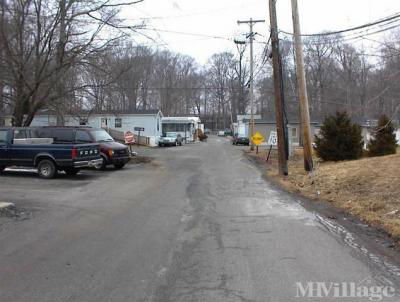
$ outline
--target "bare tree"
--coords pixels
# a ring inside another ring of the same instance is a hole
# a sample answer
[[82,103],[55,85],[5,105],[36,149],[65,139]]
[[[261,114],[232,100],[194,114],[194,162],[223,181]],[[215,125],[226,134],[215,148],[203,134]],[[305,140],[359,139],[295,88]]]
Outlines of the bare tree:
[[[3,49],[6,72],[6,93],[2,94],[9,102],[13,111],[15,125],[29,125],[38,110],[45,107],[63,111],[68,107],[70,93],[86,85],[75,81],[65,81],[64,78],[74,69],[78,69],[86,63],[90,58],[99,54],[107,49],[124,36],[123,32],[115,34],[114,38],[105,39],[103,33],[105,28],[115,28],[118,24],[118,13],[120,7],[133,4],[142,1],[122,2],[106,0],[90,0],[86,1],[72,0],[47,1],[39,0],[24,0],[12,1],[2,0],[0,9],[1,22],[0,36],[4,45]],[[75,84],[71,87],[66,87],[66,82]]]
[[226,128],[229,117],[228,112],[229,108],[227,105],[229,101],[229,87],[230,81],[234,76],[235,73],[234,68],[235,63],[233,54],[228,52],[224,52],[213,55],[208,62],[209,66],[210,83],[212,86],[212,94],[216,104],[216,110],[217,114],[216,121],[217,128]]

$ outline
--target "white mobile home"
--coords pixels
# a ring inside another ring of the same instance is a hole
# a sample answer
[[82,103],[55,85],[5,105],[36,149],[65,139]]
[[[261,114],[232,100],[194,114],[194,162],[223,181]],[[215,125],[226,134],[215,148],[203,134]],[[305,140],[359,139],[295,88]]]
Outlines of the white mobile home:
[[[232,129],[234,135],[238,135],[241,137],[248,137],[249,133],[249,120],[251,119],[251,115],[249,114],[245,114],[247,115],[237,115],[237,121],[236,123],[232,123],[231,127],[231,131]],[[253,114],[254,120],[261,120],[261,115],[255,114],[254,115]]]
[[196,140],[196,130],[200,129],[204,132],[204,127],[199,117],[162,117],[162,133],[173,132],[179,134],[187,141],[192,142]]
[[[97,128],[101,128],[117,130],[123,132],[130,131],[136,133],[133,128],[138,127],[145,128],[141,135],[149,138],[150,144],[152,146],[157,146],[159,137],[162,135],[162,125],[161,121],[163,116],[160,110],[154,110],[121,111],[112,111],[108,112],[104,111],[84,112],[74,115],[64,115],[63,117],[65,126],[81,126],[85,125]],[[57,118],[54,112],[46,110],[38,113],[32,121],[31,126],[57,126]]]

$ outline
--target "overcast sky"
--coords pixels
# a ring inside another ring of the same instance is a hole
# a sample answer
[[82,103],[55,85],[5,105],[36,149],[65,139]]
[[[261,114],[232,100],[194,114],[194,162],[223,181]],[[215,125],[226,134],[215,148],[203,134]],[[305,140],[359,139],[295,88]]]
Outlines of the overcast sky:
[[[266,41],[269,33],[269,21],[268,0],[144,0],[144,2],[123,10],[122,15],[130,25],[145,21],[149,28],[159,29],[163,31],[146,30],[142,32],[156,40],[152,41],[134,36],[137,41],[168,48],[175,51],[192,56],[201,64],[206,63],[207,59],[214,53],[227,50],[235,51],[232,39],[249,30],[247,25],[237,25],[237,20],[256,19],[265,19],[266,23],[260,23],[255,26],[255,31],[261,35],[257,36],[257,41]],[[338,30],[363,24],[400,12],[400,0],[299,0],[302,33],[313,33],[325,30]],[[292,31],[291,12],[290,0],[277,0],[279,28],[283,30]],[[261,53],[261,44],[258,44],[257,50]],[[189,32],[194,35],[184,35]],[[173,33],[167,31],[180,32]]]

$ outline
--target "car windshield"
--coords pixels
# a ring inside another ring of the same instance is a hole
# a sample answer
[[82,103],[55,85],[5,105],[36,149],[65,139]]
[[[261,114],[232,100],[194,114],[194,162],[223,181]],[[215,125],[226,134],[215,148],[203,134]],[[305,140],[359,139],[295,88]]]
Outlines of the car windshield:
[[94,130],[96,131],[91,131],[91,133],[93,137],[96,142],[111,142],[115,140],[104,130]]
[[167,137],[176,137],[178,136],[174,133],[168,133],[164,136]]

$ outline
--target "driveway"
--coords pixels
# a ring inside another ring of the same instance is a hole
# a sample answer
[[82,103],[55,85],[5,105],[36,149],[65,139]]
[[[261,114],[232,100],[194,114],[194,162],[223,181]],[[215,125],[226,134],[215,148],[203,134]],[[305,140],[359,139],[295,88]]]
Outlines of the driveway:
[[[315,212],[306,210],[298,198],[282,191],[264,180],[259,170],[243,156],[242,147],[233,147],[226,138],[212,137],[207,142],[173,148],[145,149],[144,153],[154,158],[151,163],[131,165],[120,171],[109,170],[103,173],[95,171],[84,171],[75,178],[60,177],[54,180],[43,180],[30,173],[9,172],[0,177],[0,200],[14,202],[25,214],[24,219],[0,218],[0,301],[54,302],[58,301],[97,302],[157,301],[161,302],[216,301],[312,301],[301,289],[307,290],[307,283],[312,281],[327,285],[344,284],[365,284],[366,288],[378,286],[398,292],[400,270],[393,259],[369,250],[357,236]],[[368,297],[360,298],[335,298],[330,291],[322,301],[368,301]],[[385,298],[381,301],[400,301],[396,298]]]

